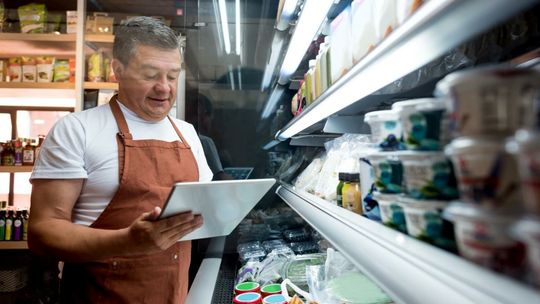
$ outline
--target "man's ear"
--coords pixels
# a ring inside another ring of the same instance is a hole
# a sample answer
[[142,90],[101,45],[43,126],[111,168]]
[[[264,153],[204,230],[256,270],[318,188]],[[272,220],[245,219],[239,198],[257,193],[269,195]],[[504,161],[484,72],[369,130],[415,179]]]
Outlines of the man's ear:
[[114,73],[116,79],[118,80],[122,78],[122,75],[124,70],[124,66],[118,59],[114,58],[111,63],[111,66]]

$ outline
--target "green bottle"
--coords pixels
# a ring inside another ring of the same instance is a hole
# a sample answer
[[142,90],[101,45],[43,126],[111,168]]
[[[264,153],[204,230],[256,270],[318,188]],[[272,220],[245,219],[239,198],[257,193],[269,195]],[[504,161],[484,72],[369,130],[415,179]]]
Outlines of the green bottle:
[[5,210],[1,210],[0,213],[0,241],[1,241],[5,240],[6,224],[6,212]]
[[14,220],[13,215],[13,210],[9,210],[7,215],[6,220],[5,237],[4,240],[9,241],[12,239],[13,221]]
[[349,173],[342,173],[341,171],[338,175],[339,182],[337,186],[336,192],[337,204],[339,207],[343,207],[342,194],[342,190],[344,183],[348,178]]

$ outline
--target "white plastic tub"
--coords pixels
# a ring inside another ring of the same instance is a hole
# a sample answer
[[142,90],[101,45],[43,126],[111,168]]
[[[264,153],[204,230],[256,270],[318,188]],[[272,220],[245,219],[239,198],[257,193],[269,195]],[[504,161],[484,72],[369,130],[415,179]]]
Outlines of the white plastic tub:
[[402,129],[398,113],[392,110],[384,110],[382,111],[375,111],[365,114],[364,118],[364,122],[370,126],[373,144],[374,143],[379,146],[382,150],[389,151],[398,150],[402,149],[400,142],[400,140],[402,133]]
[[458,250],[460,255],[469,260],[475,263],[494,270],[519,278],[523,275],[526,258],[525,248],[522,243],[514,239],[511,235],[511,227],[517,218],[503,213],[489,212],[477,206],[461,203],[452,203],[449,207],[445,209],[444,216],[454,222],[455,233]]
[[479,205],[491,209],[512,211],[522,209],[522,201],[519,185],[516,160],[509,154],[505,150],[505,140],[500,138],[488,137],[463,137],[454,140],[446,147],[445,152],[450,158],[454,167],[459,189],[461,200]]
[[403,167],[399,159],[394,152],[377,152],[370,154],[366,157],[372,165],[375,179],[375,187],[379,192],[386,193],[403,193]]
[[516,224],[513,230],[514,234],[517,238],[525,243],[527,247],[527,259],[530,267],[528,269],[531,275],[533,282],[536,286],[540,287],[540,217],[529,217],[521,220]]
[[406,223],[403,209],[399,201],[399,195],[393,194],[386,194],[378,192],[374,192],[373,195],[374,199],[378,202],[379,205],[382,223],[385,225],[403,232],[407,231]]

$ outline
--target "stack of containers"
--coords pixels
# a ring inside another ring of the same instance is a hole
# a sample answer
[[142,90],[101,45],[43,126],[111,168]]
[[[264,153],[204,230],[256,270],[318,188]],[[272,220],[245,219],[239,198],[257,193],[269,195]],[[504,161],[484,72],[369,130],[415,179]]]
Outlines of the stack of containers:
[[[540,152],[540,138],[538,134],[538,120],[536,116],[540,89],[540,75],[539,71],[502,67],[488,67],[457,72],[449,75],[437,84],[436,95],[446,98],[450,116],[450,128],[453,139],[444,151],[450,157],[455,168],[459,187],[460,201],[452,203],[445,211],[445,216],[454,222],[456,239],[460,255],[478,264],[509,275],[520,278],[524,275],[527,252],[536,275],[536,283],[540,283],[540,223],[537,217],[540,213],[540,196],[536,195],[538,187],[538,163]],[[518,220],[524,214],[528,215],[527,219]],[[521,194],[520,187],[524,190],[525,196]],[[517,222],[522,222],[515,228]],[[523,241],[528,245],[527,250]]]
[[373,139],[382,151],[367,156],[375,172],[375,186],[378,191],[373,195],[380,207],[382,220],[384,224],[395,228],[412,236],[448,250],[454,251],[453,226],[441,217],[442,210],[448,205],[448,201],[457,198],[458,193],[452,165],[441,150],[448,141],[448,122],[446,106],[442,99],[432,98],[425,98],[396,102],[391,110],[377,111],[366,114],[364,120],[370,125]]

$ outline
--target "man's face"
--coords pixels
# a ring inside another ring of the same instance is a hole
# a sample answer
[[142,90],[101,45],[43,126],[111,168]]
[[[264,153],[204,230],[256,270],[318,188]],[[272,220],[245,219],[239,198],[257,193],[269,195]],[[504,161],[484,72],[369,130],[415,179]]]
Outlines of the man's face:
[[166,117],[175,102],[178,77],[181,66],[181,60],[179,52],[177,49],[167,50],[141,45],[136,48],[135,56],[130,59],[126,66],[117,60],[113,60],[113,69],[118,80],[119,84],[119,100],[132,111],[142,118],[149,121],[159,121]]

